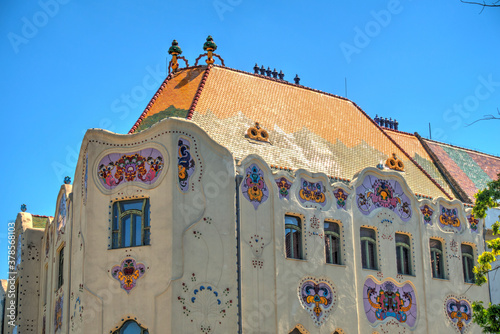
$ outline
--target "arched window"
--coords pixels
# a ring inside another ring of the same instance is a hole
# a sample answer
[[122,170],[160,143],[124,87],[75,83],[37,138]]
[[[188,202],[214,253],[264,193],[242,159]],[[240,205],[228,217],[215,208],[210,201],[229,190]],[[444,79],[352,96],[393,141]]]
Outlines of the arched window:
[[443,266],[443,250],[441,241],[436,239],[430,239],[429,245],[430,247],[431,264],[432,272],[432,277],[437,278],[443,279],[445,278]]
[[292,330],[289,334],[303,334],[296,328]]
[[376,246],[377,248],[376,238],[376,234],[375,230],[368,228],[363,228],[363,226],[360,230],[361,249],[362,263],[362,268],[367,269],[377,270],[378,268]]
[[286,254],[287,258],[302,259],[302,241],[301,226],[301,222],[300,218],[293,216],[285,215],[285,240]]
[[412,275],[411,268],[412,270],[411,263],[411,253],[410,238],[407,234],[396,233],[395,236],[396,248],[397,270],[398,274],[407,275]]
[[136,200],[130,200],[115,202],[113,205],[113,220],[112,243],[112,249],[146,245],[150,245],[150,230],[149,207],[149,199],[138,199]]
[[333,264],[341,264],[340,243],[340,231],[339,224],[334,222],[324,221],[324,227],[326,263]]
[[113,334],[149,334],[148,330],[142,327],[134,321],[133,320],[129,320],[125,322],[124,322],[122,326],[120,328],[113,332]]
[[474,263],[474,255],[472,246],[464,244],[461,245],[462,259],[464,277],[464,281],[467,283],[474,283],[475,279],[473,271]]

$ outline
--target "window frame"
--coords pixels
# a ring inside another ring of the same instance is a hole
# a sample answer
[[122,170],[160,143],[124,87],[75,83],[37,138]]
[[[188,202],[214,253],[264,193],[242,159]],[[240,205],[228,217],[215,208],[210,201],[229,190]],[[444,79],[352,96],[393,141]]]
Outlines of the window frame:
[[[302,217],[297,215],[290,214],[286,214],[285,217],[284,232],[285,230],[285,255],[287,259],[304,260],[303,251],[303,234],[302,232],[303,228]],[[298,254],[295,254],[294,249],[294,233],[292,230],[296,232],[299,237],[296,237],[298,246]],[[298,225],[292,224],[286,224],[288,216],[290,218],[296,219]],[[288,249],[292,250],[289,257]],[[289,238],[286,237],[290,234]],[[291,231],[287,233],[287,230]],[[286,246],[290,245],[290,247]]]
[[[411,235],[404,233],[395,233],[396,262],[397,266],[397,273],[402,275],[406,275],[413,276],[413,270],[412,255],[411,257],[412,251],[412,240]],[[407,238],[408,243],[402,242],[397,242],[397,235],[402,236]],[[405,271],[407,266],[408,272]]]
[[[432,278],[439,279],[446,279],[444,264],[444,247],[442,239],[433,238],[429,238],[430,259],[431,269]],[[431,246],[431,241],[436,241],[440,243],[441,249],[436,248]],[[434,266],[433,263],[437,262],[437,266]],[[439,274],[440,271],[440,276]]]
[[[462,262],[462,266],[464,278],[464,282],[466,283],[473,284],[475,283],[475,276],[473,272],[474,264],[474,246],[473,246],[469,244],[462,243],[461,246]],[[470,253],[466,252],[464,252],[464,246],[470,248]]]
[[132,322],[136,324],[141,329],[141,333],[139,334],[149,334],[149,330],[146,328],[145,328],[140,324],[136,321],[132,319],[128,319],[122,323],[120,327],[113,331],[112,330],[112,334],[123,334],[122,330],[127,323],[131,323]]
[[[150,203],[149,198],[133,198],[116,201],[112,203],[112,217],[111,222],[112,226],[111,231],[111,245],[110,249],[116,249],[146,246],[151,244],[150,238],[151,234],[150,213]],[[138,202],[142,200],[142,205],[140,210],[136,209],[132,209],[124,210],[123,205],[127,202]],[[134,227],[134,223],[137,224],[135,217],[139,217],[141,226],[140,229],[141,233],[140,240],[140,244],[136,244],[137,238],[137,231]],[[127,243],[124,239],[125,231],[128,227],[130,239]],[[129,218],[128,221],[125,219]]]
[[[325,261],[327,264],[342,265],[342,259],[341,234],[341,226],[340,221],[332,220],[324,220],[324,233],[325,255]],[[325,224],[329,224],[335,226],[337,231],[327,230]],[[336,253],[336,261],[334,261],[334,253]],[[332,247],[333,244],[336,247]]]
[[58,251],[58,271],[57,286],[57,290],[61,288],[64,284],[64,251],[65,245],[63,244]]
[[[369,227],[365,227],[361,226],[360,229],[360,239],[361,255],[361,259],[362,269],[373,270],[379,270],[378,256],[377,231],[375,228]],[[371,238],[367,236],[361,236],[361,230],[370,230],[374,235],[375,239]],[[372,251],[374,264],[370,263],[371,261],[370,252],[370,248]]]

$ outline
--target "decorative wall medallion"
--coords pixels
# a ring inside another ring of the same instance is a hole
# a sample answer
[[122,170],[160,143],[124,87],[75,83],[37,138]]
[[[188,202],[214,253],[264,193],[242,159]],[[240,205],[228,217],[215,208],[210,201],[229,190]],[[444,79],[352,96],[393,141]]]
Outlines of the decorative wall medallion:
[[318,279],[313,277],[307,277],[300,281],[298,290],[300,303],[313,319],[316,326],[321,326],[333,311],[337,301],[336,292],[332,284],[329,280],[322,278]]
[[299,201],[303,204],[308,202],[321,205],[323,208],[326,204],[326,196],[325,194],[326,190],[321,181],[315,182],[310,182],[302,178],[301,179],[301,187],[299,191]]
[[250,240],[248,242],[252,250],[252,251],[256,257],[260,257],[265,246],[264,239],[264,238],[260,236],[255,234],[255,235],[250,236]]
[[313,215],[310,220],[310,225],[312,229],[319,229],[320,227],[320,220],[314,215]]
[[289,201],[289,191],[292,185],[293,184],[284,177],[282,177],[280,178],[275,180],[279,190],[279,198],[282,199],[288,199]]
[[67,210],[66,203],[66,195],[64,192],[59,203],[59,207],[57,219],[57,228],[58,234],[60,234],[62,229],[65,227],[66,223]]
[[249,168],[246,169],[246,175],[242,185],[242,191],[245,198],[253,204],[256,211],[258,206],[266,201],[269,195],[269,191],[265,182],[264,177],[264,173],[256,164],[252,164]]
[[123,289],[129,293],[136,285],[137,280],[144,275],[146,269],[144,264],[140,263],[136,263],[135,259],[127,258],[122,261],[121,265],[114,266],[111,271],[112,277],[119,281],[120,281],[121,287]]
[[337,201],[337,208],[340,209],[342,209],[341,208],[345,210],[346,205],[346,201],[348,197],[349,194],[345,192],[344,191],[342,188],[337,188],[333,193]]
[[458,297],[453,295],[449,295],[446,299],[444,307],[445,313],[448,319],[452,324],[456,326],[457,331],[462,334],[466,332],[467,328],[470,323],[472,319],[472,310],[470,301],[464,297]]
[[417,308],[415,292],[414,288],[411,283],[407,282],[401,285],[390,279],[381,282],[373,278],[369,277],[365,282],[363,289],[364,309],[367,317],[370,323],[374,323],[379,321],[383,321],[388,318],[393,318],[400,323],[406,323],[410,328],[415,325],[417,318]]
[[398,181],[394,180],[383,180],[371,175],[367,175],[360,186],[358,186],[356,190],[357,198],[357,204],[359,209],[364,215],[368,215],[377,208],[386,208],[396,213],[404,222],[408,222],[411,218],[412,214],[411,202],[404,192],[402,187]]
[[471,214],[467,216],[467,218],[469,222],[471,231],[477,233],[478,233],[478,227],[479,219],[475,219],[474,215],[472,214]]
[[448,257],[451,259],[454,259],[461,260],[461,256],[459,252],[459,243],[454,239],[452,239],[449,244],[450,250]]
[[56,333],[60,330],[62,329],[63,315],[63,293],[61,293],[59,297],[56,298],[55,308],[54,323],[54,330]]
[[189,189],[189,179],[193,173],[195,168],[195,160],[191,157],[190,148],[190,141],[184,138],[179,138],[178,145],[178,176],[180,189],[184,192],[187,192]]
[[164,160],[162,154],[157,150],[153,148],[149,148],[138,151],[124,154],[118,153],[112,153],[107,155],[99,161],[98,176],[102,184],[107,190],[112,189],[120,184],[128,182],[139,182],[147,184],[152,184],[158,179],[164,164]]
[[434,212],[431,208],[431,207],[426,204],[425,206],[420,207],[420,211],[421,211],[423,216],[424,224],[427,224],[432,225],[432,223],[431,219]]
[[[195,322],[200,333],[207,334],[216,332],[216,327],[221,324],[223,320],[227,315],[229,310],[233,305],[233,300],[229,298],[230,289],[226,288],[221,291],[213,285],[208,283],[204,283],[193,286],[189,283],[183,282],[182,287],[183,294],[178,296],[178,300],[182,306],[183,315],[191,319],[191,322]],[[196,280],[191,279],[194,283]]]
[[442,205],[440,205],[440,211],[439,222],[442,228],[443,227],[450,227],[458,231],[461,231],[461,223],[459,218],[458,217],[458,210],[455,208],[447,208]]

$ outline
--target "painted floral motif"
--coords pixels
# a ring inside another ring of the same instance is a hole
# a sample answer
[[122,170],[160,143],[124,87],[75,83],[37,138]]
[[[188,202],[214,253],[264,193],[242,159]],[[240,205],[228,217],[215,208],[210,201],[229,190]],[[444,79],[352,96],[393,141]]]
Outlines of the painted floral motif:
[[113,153],[106,156],[100,161],[98,171],[98,176],[103,186],[107,189],[112,189],[122,183],[131,182],[140,182],[148,184],[152,184],[158,179],[164,164],[163,157],[159,151],[152,148],[125,154]]
[[257,210],[258,206],[266,201],[269,195],[268,189],[264,179],[264,173],[256,164],[252,164],[246,171],[246,176],[243,182],[242,186],[242,190],[244,197],[254,205],[255,210]]
[[337,200],[337,208],[340,209],[345,209],[346,203],[346,201],[348,197],[348,194],[341,188],[339,188],[333,192],[334,196]]
[[391,280],[387,280],[380,282],[373,278],[369,277],[365,282],[363,290],[364,308],[366,315],[370,323],[374,323],[378,321],[383,321],[388,318],[393,318],[400,323],[406,323],[409,327],[414,327],[417,317],[417,309],[415,293],[414,289],[410,283],[404,283],[400,285]]
[[183,192],[187,192],[189,189],[189,179],[193,173],[195,168],[195,161],[192,157],[190,151],[190,143],[187,139],[179,138],[178,145],[178,172],[179,186]]
[[136,285],[137,280],[144,275],[146,269],[144,264],[140,263],[136,263],[135,259],[127,258],[123,260],[121,265],[114,266],[111,271],[112,277],[119,281],[120,281],[121,287],[123,289],[129,293]]
[[318,279],[311,277],[306,277],[299,284],[299,299],[302,305],[309,313],[313,319],[316,326],[321,326],[326,320],[332,311],[336,303],[336,293],[331,283],[325,279]]
[[292,185],[293,184],[284,177],[282,177],[280,178],[275,180],[279,190],[279,198],[282,199],[289,199],[289,191]]
[[356,191],[357,195],[357,204],[359,209],[363,214],[368,215],[374,210],[378,208],[386,208],[395,212],[404,222],[408,222],[411,219],[412,211],[409,198],[405,195],[401,185],[395,180],[382,180],[370,175],[366,176],[361,185],[357,187]]
[[63,313],[63,295],[61,292],[61,294],[56,300],[55,307],[54,326],[54,330],[56,333],[60,330],[62,329]]
[[458,217],[458,213],[457,209],[453,208],[447,208],[441,205],[440,207],[440,211],[441,213],[439,217],[439,221],[441,226],[444,227],[451,227],[456,229],[460,231],[461,229],[461,223]]
[[432,221],[431,221],[434,211],[428,205],[424,205],[424,206],[420,208],[420,210],[422,213],[424,221],[424,224],[427,224],[432,225]]
[[[187,317],[191,318],[191,322],[195,322],[201,334],[208,334],[216,332],[216,328],[228,314],[228,310],[233,306],[233,300],[229,298],[230,289],[226,288],[220,292],[219,289],[211,284],[198,284],[191,288],[191,284],[183,282],[182,287],[183,295],[177,297],[182,307],[183,314]],[[191,279],[194,283],[196,280]]]
[[[73,330],[77,327],[78,323],[84,322],[83,321],[83,307],[81,303],[81,301],[79,297],[77,297],[75,301],[73,309],[73,313],[70,317],[72,330]],[[75,321],[79,320],[78,321],[78,322]]]
[[310,202],[316,204],[320,204],[321,206],[325,206],[326,202],[325,188],[321,181],[317,182],[310,182],[306,180],[301,178],[301,187],[299,191],[299,199],[301,203]]
[[471,214],[467,216],[467,218],[469,222],[471,231],[477,233],[478,233],[478,227],[479,219],[475,219],[474,215],[472,214]]
[[448,319],[452,324],[456,325],[458,332],[462,334],[466,332],[468,326],[472,319],[472,310],[470,302],[466,299],[453,296],[449,296],[445,303],[445,312]]
[[58,234],[60,234],[62,229],[65,227],[66,223],[67,210],[66,203],[66,194],[63,194],[59,203],[59,207],[57,219],[57,228]]

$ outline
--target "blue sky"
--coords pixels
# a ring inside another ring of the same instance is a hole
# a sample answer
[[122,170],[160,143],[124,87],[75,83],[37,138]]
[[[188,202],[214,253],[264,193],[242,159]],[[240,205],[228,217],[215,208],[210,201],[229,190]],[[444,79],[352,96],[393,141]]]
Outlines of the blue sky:
[[251,72],[255,63],[283,71],[290,82],[297,73],[303,85],[344,96],[347,79],[347,96],[373,117],[377,114],[398,119],[401,130],[428,136],[430,122],[434,139],[500,156],[498,129],[500,121],[479,122],[469,127],[465,126],[485,114],[496,114],[500,104],[500,75],[499,56],[500,8],[487,9],[480,13],[480,7],[463,4],[458,0],[438,1],[425,0],[357,1],[261,1],[239,0],[134,1],[55,0],[24,1],[5,0],[0,3],[0,38],[2,110],[3,121],[2,146],[12,163],[0,167],[5,206],[0,218],[0,255],[0,277],[6,277],[7,223],[15,219],[22,203],[26,203],[31,214],[54,215],[58,191],[66,175],[73,177],[83,135],[88,128],[103,128],[120,133],[128,132],[166,76],[167,51],[173,39],[177,39],[191,65],[200,53],[207,35],[212,35],[227,66]]

